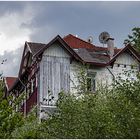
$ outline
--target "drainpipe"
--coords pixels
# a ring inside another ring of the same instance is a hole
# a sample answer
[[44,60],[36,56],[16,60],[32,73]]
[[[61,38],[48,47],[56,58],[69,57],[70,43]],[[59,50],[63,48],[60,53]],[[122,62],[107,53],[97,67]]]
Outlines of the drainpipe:
[[109,66],[106,67],[110,73],[113,77],[113,81],[115,81],[115,76],[114,75],[108,67]]

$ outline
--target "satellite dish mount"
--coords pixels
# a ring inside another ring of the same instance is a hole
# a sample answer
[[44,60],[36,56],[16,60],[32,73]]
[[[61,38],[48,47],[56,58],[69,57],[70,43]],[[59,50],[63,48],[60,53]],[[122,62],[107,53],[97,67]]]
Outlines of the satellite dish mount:
[[106,43],[107,45],[107,39],[110,38],[110,34],[107,32],[106,31],[102,32],[99,36],[99,40],[101,44],[102,42],[103,46],[103,48]]

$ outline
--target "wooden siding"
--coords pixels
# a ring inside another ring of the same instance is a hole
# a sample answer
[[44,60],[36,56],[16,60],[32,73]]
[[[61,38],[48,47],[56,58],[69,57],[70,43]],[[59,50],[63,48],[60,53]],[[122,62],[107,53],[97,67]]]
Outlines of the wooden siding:
[[50,47],[46,50],[44,51],[42,60],[40,64],[40,87],[39,85],[40,91],[40,102],[43,102],[44,97],[46,100],[47,98],[47,104],[49,104],[48,98],[49,100],[52,96],[54,97],[54,101],[52,102],[56,103],[55,102],[58,98],[58,93],[60,93],[62,91],[68,92],[70,89],[70,60],[69,56],[66,51],[61,48],[58,44],[54,44],[54,45]]
[[60,44],[55,43],[54,45],[49,47],[49,48],[44,51],[43,55],[51,56],[64,57],[68,57],[69,58],[70,57],[68,53],[60,46],[58,45]]
[[137,65],[138,63],[138,62],[134,57],[127,53],[124,53],[120,55],[117,59],[115,63],[120,64],[133,65]]

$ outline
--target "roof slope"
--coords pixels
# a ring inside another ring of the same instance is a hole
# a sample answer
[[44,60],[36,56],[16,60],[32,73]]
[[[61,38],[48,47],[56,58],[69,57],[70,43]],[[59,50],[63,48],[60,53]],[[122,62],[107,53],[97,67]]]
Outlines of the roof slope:
[[74,36],[75,35],[68,34],[70,35],[68,35],[63,38],[65,42],[67,42],[68,45],[72,47],[70,48],[74,48],[72,49],[77,48],[90,48],[88,49],[92,48],[91,49],[95,46],[94,45],[83,40],[79,38]]
[[33,55],[36,54],[39,50],[43,49],[46,44],[41,43],[27,42],[27,44],[28,44]]
[[81,48],[80,48],[76,50],[76,53],[81,57],[84,62],[88,63],[92,63],[96,65],[99,64],[97,65],[101,64],[105,64],[109,62],[110,61],[110,57],[108,56],[106,52],[101,52],[103,53],[99,52],[101,53],[98,52],[98,53],[94,51],[91,51],[91,49]]
[[122,49],[115,55],[114,56],[110,61],[109,64],[115,61],[118,56],[121,56],[119,55],[126,51],[128,51],[135,57],[138,62],[140,62],[140,56],[138,52],[129,44],[127,45]]
[[[74,36],[70,34],[68,35],[63,38],[68,45],[75,50],[76,53],[87,63],[92,63],[97,65],[98,64],[105,64],[109,63],[110,59],[110,57],[109,57],[107,48],[103,47],[96,46],[79,38]],[[115,48],[114,51],[114,55],[115,55],[122,50],[120,49]]]

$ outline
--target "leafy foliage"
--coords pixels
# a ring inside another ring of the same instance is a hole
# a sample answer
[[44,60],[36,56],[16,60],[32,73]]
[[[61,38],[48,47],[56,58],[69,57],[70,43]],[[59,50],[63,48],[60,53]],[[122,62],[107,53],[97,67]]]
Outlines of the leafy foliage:
[[[95,95],[89,94],[77,100],[73,95],[67,95],[63,94],[58,103],[58,114],[49,119],[44,122],[44,127],[42,128],[47,131],[41,135],[45,138],[101,138],[140,138],[139,134],[140,122],[140,113],[139,104],[140,100],[139,95],[140,94],[138,88],[140,87],[134,88],[137,83],[131,84],[133,85],[123,83],[123,86],[117,86],[115,90],[107,91],[108,92],[99,91]],[[129,85],[129,89],[128,86]]]
[[110,138],[140,138],[140,81],[139,79],[135,81],[130,82],[128,79],[124,80],[120,78],[115,83],[112,89],[102,88],[95,93],[87,92],[84,94],[78,96],[69,94],[61,93],[58,101],[57,102],[57,112],[51,115],[49,119],[39,122],[36,116],[36,111],[31,112],[26,119],[22,118],[18,113],[14,113],[11,117],[11,109],[5,100],[0,105],[0,138],[25,138],[23,139],[31,138],[40,138],[44,139],[49,138],[84,138],[88,139],[89,138],[93,139],[103,138],[109,139]]
[[15,139],[15,138],[22,139],[28,139],[33,138],[31,139],[38,138],[38,134],[37,132],[39,124],[38,121],[36,114],[36,110],[33,110],[26,118],[25,120],[24,118],[24,124],[19,127],[15,128],[16,129],[12,132],[11,137]]
[[140,28],[138,27],[136,27],[132,29],[132,35],[128,35],[128,39],[126,39],[125,42],[124,40],[125,44],[129,43],[133,46],[140,52]]
[[[10,138],[11,136],[11,132],[17,127],[21,126],[23,123],[23,121],[21,113],[17,112],[15,112],[13,111],[13,107],[9,104],[9,100],[6,98],[4,98],[4,86],[2,81],[0,84],[0,138]],[[10,99],[10,96],[9,97]]]

